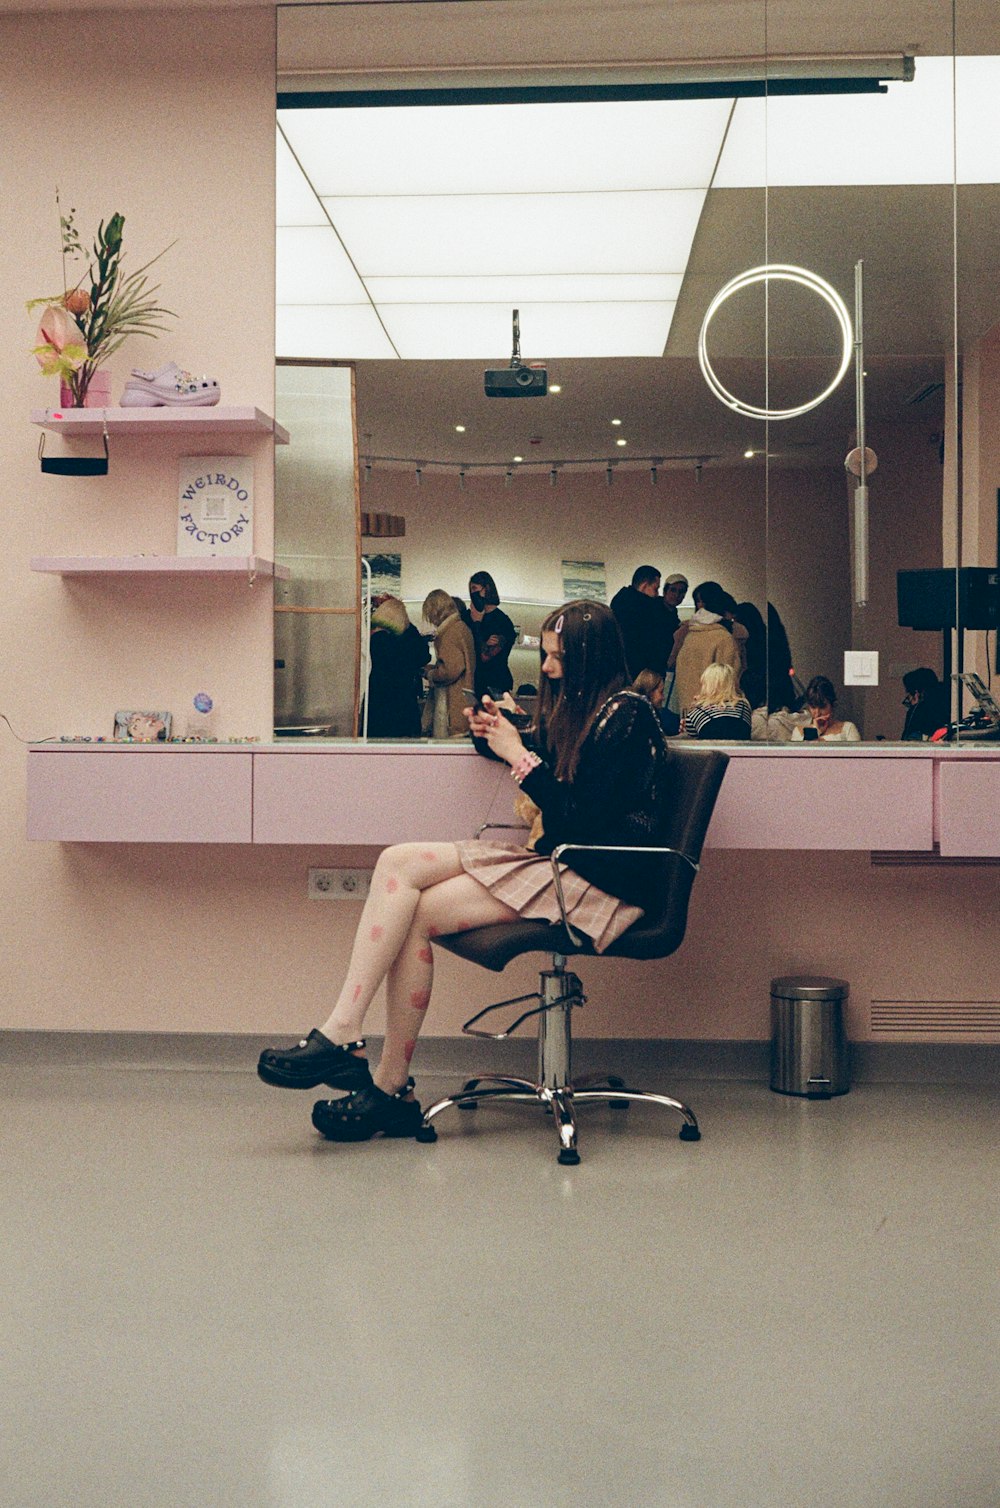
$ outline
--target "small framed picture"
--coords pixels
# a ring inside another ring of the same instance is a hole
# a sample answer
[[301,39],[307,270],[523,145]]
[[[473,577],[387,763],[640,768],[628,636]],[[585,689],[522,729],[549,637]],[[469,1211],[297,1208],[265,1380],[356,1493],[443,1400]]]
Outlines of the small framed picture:
[[139,742],[143,743],[166,742],[170,738],[172,719],[172,713],[165,711],[122,710],[115,713],[114,719],[113,742]]

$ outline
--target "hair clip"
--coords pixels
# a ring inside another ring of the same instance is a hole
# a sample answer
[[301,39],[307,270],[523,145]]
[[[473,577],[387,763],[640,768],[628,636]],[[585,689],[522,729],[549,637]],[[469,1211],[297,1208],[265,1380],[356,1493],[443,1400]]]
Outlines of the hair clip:
[[558,635],[563,631],[565,613],[560,613],[560,614],[553,628],[553,632]]

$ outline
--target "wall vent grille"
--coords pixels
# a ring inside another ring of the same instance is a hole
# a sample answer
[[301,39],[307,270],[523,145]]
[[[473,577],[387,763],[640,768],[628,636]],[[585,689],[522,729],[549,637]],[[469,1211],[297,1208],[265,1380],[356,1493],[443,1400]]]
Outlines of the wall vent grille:
[[1000,1034],[1000,1002],[948,1000],[922,1001],[873,1000],[870,1006],[870,1025],[872,1034],[896,1035],[900,1034],[945,1035],[952,1039],[966,1035]]

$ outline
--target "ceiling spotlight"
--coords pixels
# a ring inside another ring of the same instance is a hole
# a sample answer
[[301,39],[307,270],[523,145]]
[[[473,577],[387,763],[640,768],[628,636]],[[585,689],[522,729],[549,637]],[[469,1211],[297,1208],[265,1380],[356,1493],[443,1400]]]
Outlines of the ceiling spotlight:
[[456,424],[454,427],[456,433],[462,433],[466,432],[466,427],[462,424]]
[[616,441],[617,446],[622,447],[627,445],[627,440],[624,438],[618,438]]
[[613,426],[621,426],[622,422],[621,418],[614,418],[610,421]]
[[562,390],[561,384],[549,384],[548,389],[548,394],[559,394]]

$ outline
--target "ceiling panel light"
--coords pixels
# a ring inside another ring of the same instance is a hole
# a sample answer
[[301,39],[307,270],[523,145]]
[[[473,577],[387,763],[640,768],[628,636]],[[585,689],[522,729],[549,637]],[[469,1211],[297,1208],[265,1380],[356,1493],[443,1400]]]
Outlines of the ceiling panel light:
[[278,303],[316,303],[320,304],[369,303],[368,295],[334,231],[328,227],[278,228],[276,232],[276,298]]
[[443,108],[418,106],[280,111],[279,121],[317,191],[322,196],[502,193],[708,187],[732,106],[732,99],[708,100],[536,104],[517,107],[478,105]]
[[[674,304],[563,304],[550,306],[521,306],[520,315],[522,353],[527,361],[572,357],[661,356],[668,336]],[[463,359],[505,360],[509,358],[511,309],[504,305],[391,306],[382,307],[380,314],[396,348],[403,359]]]
[[337,306],[279,305],[276,310],[276,353],[279,358],[364,359],[393,359],[397,354],[371,305],[350,304]]
[[403,303],[507,303],[513,308],[532,303],[637,301],[654,302],[677,302],[683,278],[679,273],[649,274],[569,275],[553,273],[540,276],[385,277],[372,275],[365,279],[372,300],[378,304]]
[[[783,97],[738,100],[713,187],[764,187],[765,161],[760,146],[766,132],[766,181],[769,187],[797,186],[942,184],[952,182],[952,61],[947,58],[917,58],[914,81],[890,83],[886,94]],[[992,140],[996,142],[994,94]]]
[[[683,272],[705,197],[702,189],[627,193],[324,199],[324,203],[362,277],[427,276],[643,273]],[[530,227],[530,233],[515,234],[515,227]]]
[[287,225],[328,225],[327,217],[309,181],[296,161],[279,129],[277,133],[276,152],[276,224],[280,226]]

